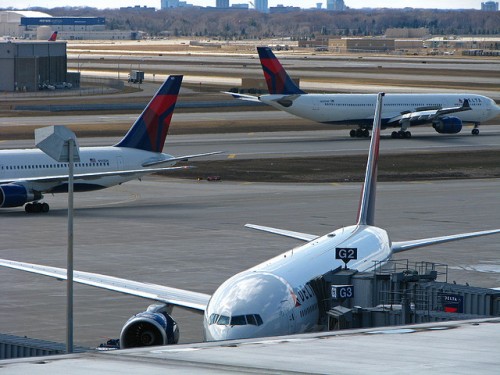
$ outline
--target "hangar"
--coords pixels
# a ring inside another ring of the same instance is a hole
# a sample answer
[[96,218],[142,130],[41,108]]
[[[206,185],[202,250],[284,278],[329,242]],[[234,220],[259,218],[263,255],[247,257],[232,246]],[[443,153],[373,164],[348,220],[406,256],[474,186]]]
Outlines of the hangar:
[[36,91],[44,87],[58,83],[67,82],[67,67],[66,42],[32,41],[26,41],[11,40],[0,42],[0,70],[2,73],[0,76],[0,91]]

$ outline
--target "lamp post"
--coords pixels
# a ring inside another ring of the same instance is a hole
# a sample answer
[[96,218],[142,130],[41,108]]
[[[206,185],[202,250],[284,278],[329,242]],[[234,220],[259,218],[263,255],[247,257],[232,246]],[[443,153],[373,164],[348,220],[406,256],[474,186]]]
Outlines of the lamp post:
[[35,130],[35,143],[38,148],[58,162],[68,163],[68,208],[67,263],[67,332],[66,349],[67,353],[73,353],[73,192],[74,162],[80,162],[79,149],[75,133],[63,126],[50,126]]

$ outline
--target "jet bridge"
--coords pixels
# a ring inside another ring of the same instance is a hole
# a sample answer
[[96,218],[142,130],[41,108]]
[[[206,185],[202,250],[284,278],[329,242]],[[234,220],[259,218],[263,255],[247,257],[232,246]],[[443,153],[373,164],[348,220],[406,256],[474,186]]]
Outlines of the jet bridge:
[[359,273],[355,270],[338,268],[312,281],[311,285],[317,294],[320,313],[320,324],[329,330],[335,330],[353,328],[362,328],[432,322],[483,318],[500,316],[500,291],[448,282],[448,267],[444,264],[425,262],[411,263],[407,260],[391,261],[384,266],[377,264],[372,272]]

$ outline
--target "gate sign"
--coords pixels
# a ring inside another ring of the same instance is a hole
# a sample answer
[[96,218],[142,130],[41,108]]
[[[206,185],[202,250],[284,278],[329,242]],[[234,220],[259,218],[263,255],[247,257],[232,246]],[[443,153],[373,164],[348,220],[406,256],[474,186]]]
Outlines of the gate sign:
[[331,295],[332,299],[342,299],[353,298],[354,296],[354,289],[353,285],[331,285]]
[[346,269],[347,267],[347,263],[351,260],[356,260],[357,258],[357,248],[335,248],[335,258],[337,259],[341,259],[345,264]]
[[442,298],[444,309],[445,312],[452,313],[463,313],[463,296],[454,294],[442,294]]

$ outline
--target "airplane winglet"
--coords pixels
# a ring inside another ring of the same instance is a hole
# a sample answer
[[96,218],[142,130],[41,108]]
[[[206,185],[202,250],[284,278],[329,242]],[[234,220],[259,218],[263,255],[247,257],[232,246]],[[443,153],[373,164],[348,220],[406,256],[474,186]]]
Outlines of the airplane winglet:
[[269,47],[257,47],[257,49],[264,74],[268,88],[269,94],[282,94],[286,95],[301,94],[306,94],[306,92],[302,91],[293,81],[287,73],[279,61]]
[[378,162],[381,124],[381,116],[384,93],[379,93],[377,96],[377,100],[373,124],[373,129],[365,175],[365,178],[361,194],[358,212],[357,223],[359,225],[374,225],[375,202]]

